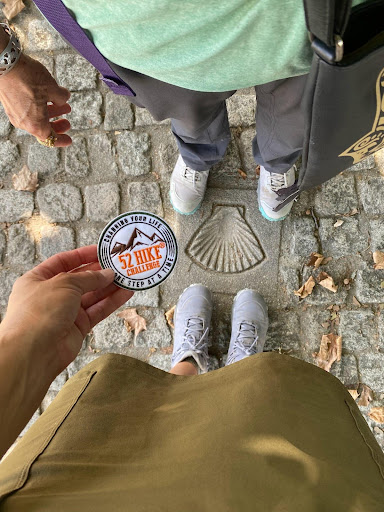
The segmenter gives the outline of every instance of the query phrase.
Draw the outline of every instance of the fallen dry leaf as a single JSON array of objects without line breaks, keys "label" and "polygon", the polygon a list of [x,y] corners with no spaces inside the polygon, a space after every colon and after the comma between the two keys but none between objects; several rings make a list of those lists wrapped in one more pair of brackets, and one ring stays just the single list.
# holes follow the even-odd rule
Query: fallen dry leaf
[{"label": "fallen dry leaf", "polygon": [[335,284],[332,277],[330,276],[325,272],[321,272],[319,276],[319,285],[320,285],[336,294],[338,288]]},{"label": "fallen dry leaf", "polygon": [[354,295],[352,300],[353,304],[359,307],[361,307],[361,303],[359,302],[355,296]]},{"label": "fallen dry leaf", "polygon": [[299,298],[304,298],[311,294],[315,285],[315,281],[313,277],[311,275],[309,278],[299,290],[295,291],[294,292],[295,295],[301,297]]},{"label": "fallen dry leaf", "polygon": [[384,407],[372,407],[368,413],[368,416],[374,421],[378,423],[384,423]]},{"label": "fallen dry leaf", "polygon": [[382,429],[376,426],[373,429],[373,431],[377,434],[383,435],[382,434],[384,433]]},{"label": "fallen dry leaf", "polygon": [[318,253],[312,253],[310,256],[307,266],[312,266],[315,268],[319,268],[324,259],[324,256]]},{"label": "fallen dry leaf", "polygon": [[368,386],[364,384],[361,384],[358,389],[358,390],[360,394],[360,398],[357,404],[361,406],[368,406],[369,404],[373,399],[374,398],[372,389]]},{"label": "fallen dry leaf", "polygon": [[357,389],[348,389],[348,391],[351,395],[354,400],[355,400],[360,396]]},{"label": "fallen dry leaf", "polygon": [[260,165],[256,166],[255,171],[256,176],[260,176],[260,166],[258,166]]},{"label": "fallen dry leaf", "polygon": [[245,180],[246,178],[247,180],[247,175],[243,170],[239,169],[237,169],[238,174]]},{"label": "fallen dry leaf", "polygon": [[174,328],[173,317],[174,319],[174,314],[176,306],[175,304],[173,307],[168,310],[165,314],[166,319],[168,324],[170,327]]},{"label": "fallen dry leaf", "polygon": [[373,259],[375,264],[373,268],[377,270],[384,269],[384,253],[380,251],[375,251],[373,254]]},{"label": "fallen dry leaf", "polygon": [[321,368],[329,372],[331,368],[333,363],[341,360],[342,348],[342,337],[335,334],[328,334],[322,336],[320,345],[319,352],[314,354],[317,364]]},{"label": "fallen dry leaf", "polygon": [[332,261],[333,258],[332,257],[328,257],[324,259],[322,263],[322,265],[326,265],[327,264],[331,261]]},{"label": "fallen dry leaf", "polygon": [[24,9],[25,6],[22,0],[2,0],[2,1],[5,5],[3,9],[3,13],[8,20],[10,20],[16,16],[19,12]]},{"label": "fallen dry leaf", "polygon": [[128,332],[134,331],[134,340],[136,340],[138,334],[146,329],[146,320],[137,313],[136,308],[127,308],[117,314],[118,317],[124,319],[124,324]]},{"label": "fallen dry leaf", "polygon": [[336,221],[333,226],[336,228],[339,227],[344,224],[344,221],[340,219]]},{"label": "fallen dry leaf", "polygon": [[13,174],[12,179],[14,189],[20,191],[28,191],[33,192],[37,189],[38,185],[38,172],[31,172],[28,167],[24,165],[19,173]]}]

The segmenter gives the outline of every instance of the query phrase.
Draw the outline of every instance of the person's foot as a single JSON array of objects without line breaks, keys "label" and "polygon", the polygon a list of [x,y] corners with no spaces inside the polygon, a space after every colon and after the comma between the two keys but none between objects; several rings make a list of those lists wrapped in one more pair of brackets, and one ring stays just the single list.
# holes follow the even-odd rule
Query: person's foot
[{"label": "person's foot", "polygon": [[208,335],[210,326],[212,310],[212,299],[210,290],[206,287],[199,284],[195,284],[184,290],[177,303],[174,316],[174,344],[172,358],[172,368],[178,363],[188,358],[192,357],[195,361],[201,374],[208,371]]},{"label": "person's foot", "polygon": [[192,169],[185,164],[180,154],[172,174],[170,182],[170,199],[173,209],[182,215],[190,215],[196,212],[199,208],[204,197],[209,173],[209,170],[205,171],[197,171]]},{"label": "person's foot", "polygon": [[281,202],[281,198],[277,192],[282,189],[290,187],[295,183],[295,177],[296,167],[295,165],[283,174],[272,173],[264,169],[264,167],[260,166],[260,174],[258,188],[258,195],[259,209],[264,218],[271,221],[277,221],[285,219],[289,213],[293,205],[294,199],[288,203],[278,211],[273,211]]},{"label": "person's foot", "polygon": [[234,300],[232,311],[232,331],[226,366],[249,356],[263,351],[268,325],[268,311],[267,306],[262,296],[255,291],[250,289],[244,289],[237,294]]}]

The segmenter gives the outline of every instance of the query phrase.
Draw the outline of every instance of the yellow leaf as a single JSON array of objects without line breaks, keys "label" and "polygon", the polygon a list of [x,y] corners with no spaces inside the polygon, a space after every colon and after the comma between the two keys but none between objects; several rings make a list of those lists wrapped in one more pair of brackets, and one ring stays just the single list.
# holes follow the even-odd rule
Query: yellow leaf
[{"label": "yellow leaf", "polygon": [[332,277],[330,276],[325,272],[321,272],[319,276],[319,285],[320,285],[336,294],[338,288],[335,284]]},{"label": "yellow leaf", "polygon": [[14,189],[20,191],[28,191],[33,192],[37,189],[38,185],[38,176],[37,172],[31,172],[28,167],[24,165],[21,170],[18,174],[13,174],[12,179]]},{"label": "yellow leaf", "polygon": [[355,296],[354,295],[352,300],[353,304],[359,307],[361,307],[361,303],[359,302]]},{"label": "yellow leaf", "polygon": [[359,387],[360,394],[360,398],[358,402],[356,403],[360,406],[368,406],[369,404],[373,399],[374,398],[372,389],[368,386],[362,383]]},{"label": "yellow leaf", "polygon": [[348,391],[351,395],[354,400],[356,400],[359,396],[359,394],[357,390],[355,389],[348,389]]},{"label": "yellow leaf", "polygon": [[20,11],[24,9],[25,6],[22,0],[2,0],[2,1],[5,5],[3,9],[3,13],[8,20],[10,20],[16,16]]},{"label": "yellow leaf", "polygon": [[173,323],[174,314],[176,306],[175,304],[173,307],[168,310],[165,314],[166,319],[169,326],[173,328],[174,328],[174,321]]},{"label": "yellow leaf", "polygon": [[369,412],[368,415],[372,420],[378,423],[384,423],[384,407],[372,407]]},{"label": "yellow leaf", "polygon": [[318,253],[312,253],[310,256],[307,266],[312,266],[315,268],[319,268],[324,259],[324,256]]},{"label": "yellow leaf", "polygon": [[301,297],[299,298],[304,298],[311,294],[315,285],[315,281],[313,277],[311,275],[310,277],[299,290],[295,291],[294,292],[295,295]]},{"label": "yellow leaf", "polygon": [[237,171],[240,176],[245,180],[247,177],[247,175],[243,170],[239,169]]},{"label": "yellow leaf", "polygon": [[331,368],[333,363],[341,360],[342,348],[342,337],[334,334],[328,334],[322,336],[320,345],[319,352],[314,354],[316,361],[317,365],[325,370],[329,372]]},{"label": "yellow leaf", "polygon": [[373,254],[373,259],[375,264],[373,268],[377,270],[384,269],[384,253],[380,251],[375,251]]},{"label": "yellow leaf", "polygon": [[128,332],[134,331],[134,340],[136,340],[138,334],[146,329],[146,320],[137,313],[136,308],[127,308],[117,314],[118,317],[124,319],[124,324]]},{"label": "yellow leaf", "polygon": [[333,226],[336,228],[339,227],[344,224],[344,221],[340,219],[336,221]]}]

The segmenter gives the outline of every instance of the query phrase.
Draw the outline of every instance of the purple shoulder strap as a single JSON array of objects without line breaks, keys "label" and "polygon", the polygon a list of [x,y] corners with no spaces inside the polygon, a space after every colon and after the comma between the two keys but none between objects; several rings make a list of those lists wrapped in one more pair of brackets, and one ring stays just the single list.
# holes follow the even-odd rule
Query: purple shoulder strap
[{"label": "purple shoulder strap", "polygon": [[45,17],[58,32],[86,59],[102,74],[102,79],[114,93],[121,95],[136,96],[132,90],[113,70],[105,58],[87,36],[84,31],[77,22],[71,15],[61,0],[34,0],[34,2]]}]

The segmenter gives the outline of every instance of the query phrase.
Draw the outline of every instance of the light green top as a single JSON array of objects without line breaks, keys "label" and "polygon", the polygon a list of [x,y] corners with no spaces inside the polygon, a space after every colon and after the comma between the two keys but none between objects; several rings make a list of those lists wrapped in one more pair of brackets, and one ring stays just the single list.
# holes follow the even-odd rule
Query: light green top
[{"label": "light green top", "polygon": [[[119,65],[174,85],[193,90],[212,92],[239,89],[297,75],[305,74],[309,71],[312,55],[305,24],[303,0],[111,0],[64,0],[64,4],[75,13],[78,23],[91,33],[95,44],[104,56]],[[354,0],[354,5],[364,0]]]}]

